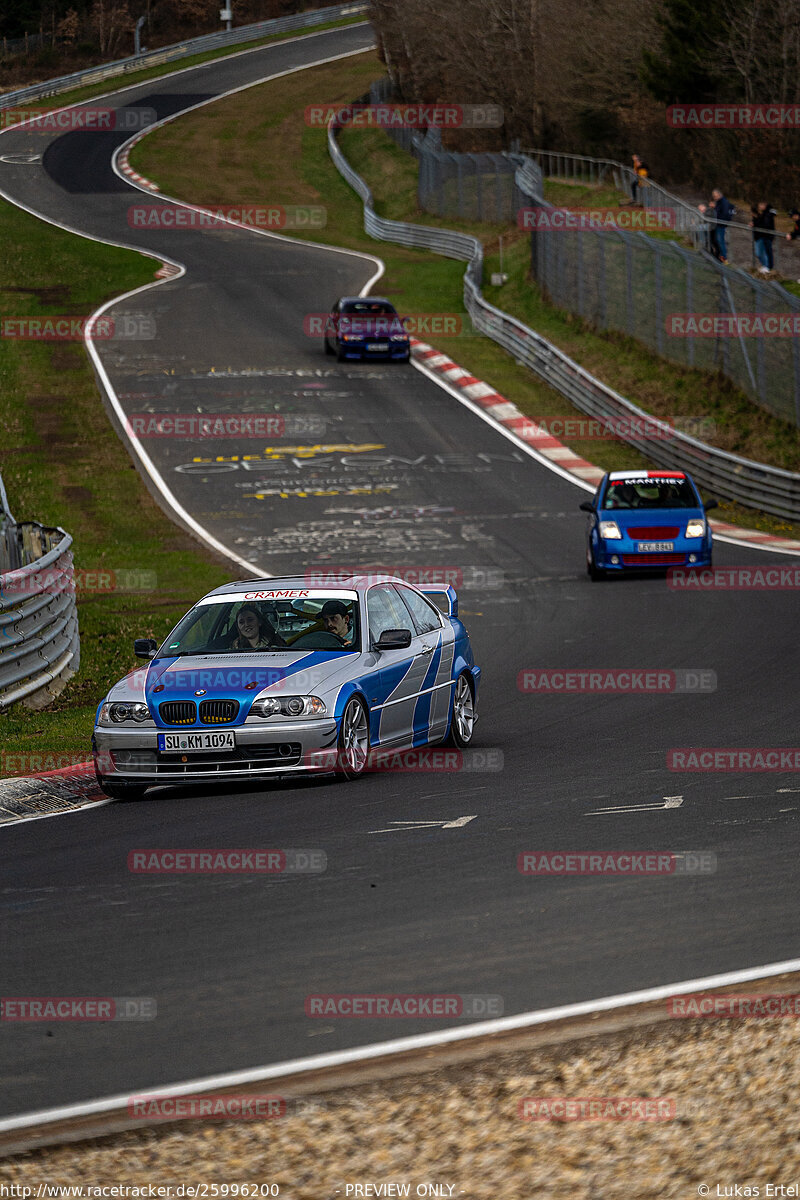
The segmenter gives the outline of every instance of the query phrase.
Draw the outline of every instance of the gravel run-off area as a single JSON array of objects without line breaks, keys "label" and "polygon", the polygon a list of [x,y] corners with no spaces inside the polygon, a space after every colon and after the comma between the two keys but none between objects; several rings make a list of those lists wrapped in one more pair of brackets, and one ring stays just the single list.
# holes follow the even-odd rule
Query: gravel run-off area
[{"label": "gravel run-off area", "polygon": [[[672,1020],[600,1037],[585,1037],[542,1049],[508,1052],[483,1061],[323,1092],[288,1106],[283,1118],[255,1121],[196,1120],[157,1125],[79,1143],[35,1150],[0,1161],[0,1196],[25,1195],[4,1185],[27,1185],[35,1198],[39,1184],[172,1186],[171,1196],[221,1196],[237,1195],[232,1185],[248,1184],[250,1195],[278,1195],[286,1200],[324,1200],[382,1196],[464,1197],[476,1200],[615,1200],[619,1198],[682,1198],[700,1195],[800,1196],[800,1030],[796,1017],[771,1018]],[[521,1100],[651,1097],[675,1103],[661,1106],[662,1119],[522,1119]]]}]

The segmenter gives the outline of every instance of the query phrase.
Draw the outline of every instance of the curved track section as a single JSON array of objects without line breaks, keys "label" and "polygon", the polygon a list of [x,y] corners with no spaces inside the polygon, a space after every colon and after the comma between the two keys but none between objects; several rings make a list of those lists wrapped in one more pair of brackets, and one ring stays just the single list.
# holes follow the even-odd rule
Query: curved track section
[{"label": "curved track section", "polygon": [[[54,140],[40,165],[0,164],[0,188],[14,201],[76,231],[181,261],[187,273],[110,309],[115,317],[145,313],[156,320],[151,341],[96,343],[106,372],[126,411],[248,411],[283,415],[288,436],[270,443],[150,442],[148,451],[182,507],[234,554],[272,575],[328,565],[430,566],[464,572],[460,600],[484,674],[477,747],[502,753],[502,770],[374,775],[351,787],[321,782],[246,792],[229,787],[189,793],[161,789],[146,800],[2,830],[3,995],[152,996],[159,1006],[156,1020],[95,1024],[0,1024],[4,1080],[0,1116],[330,1051],[442,1027],[447,1021],[323,1020],[306,1017],[303,1000],[311,993],[501,993],[507,1015],[789,958],[797,953],[796,882],[797,776],[672,775],[665,765],[670,746],[788,746],[796,743],[796,599],[791,592],[676,594],[659,577],[592,586],[583,574],[582,493],[472,413],[432,379],[410,367],[336,363],[302,333],[302,317],[365,285],[376,269],[369,259],[235,230],[149,233],[128,227],[126,209],[143,198],[111,172],[110,156],[125,136],[84,134]],[[161,116],[261,78],[370,45],[369,31],[351,28],[255,51],[127,90],[110,103],[154,106]],[[324,874],[292,877],[130,875],[127,853],[145,847],[317,847],[328,855]],[[517,690],[520,669],[563,666],[708,669],[718,674],[713,694],[536,696]],[[521,850],[714,851],[718,865],[714,875],[649,878],[526,878],[515,867]],[[766,554],[719,545],[719,563],[763,563]],[[3,152],[43,147],[22,129],[2,136]]]}]

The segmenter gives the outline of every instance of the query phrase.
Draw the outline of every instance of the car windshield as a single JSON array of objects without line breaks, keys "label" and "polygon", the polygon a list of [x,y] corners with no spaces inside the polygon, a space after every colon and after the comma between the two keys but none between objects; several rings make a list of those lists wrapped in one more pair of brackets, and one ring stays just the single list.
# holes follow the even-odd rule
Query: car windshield
[{"label": "car windshield", "polygon": [[405,335],[406,331],[403,321],[391,304],[385,301],[363,301],[359,300],[343,303],[338,325],[338,333],[361,334],[370,336]]},{"label": "car windshield", "polygon": [[256,650],[275,652],[321,650],[351,653],[359,648],[359,618],[357,601],[350,597],[332,593],[292,599],[254,601],[227,597],[197,606],[184,617],[158,650],[159,657],[245,652]]},{"label": "car windshield", "polygon": [[639,476],[609,480],[601,508],[621,510],[699,508],[698,500],[691,485],[685,476],[665,476],[643,477]]},{"label": "car windshield", "polygon": [[389,302],[383,301],[353,300],[355,301],[349,301],[342,305],[342,312],[348,314],[395,314],[396,310]]}]

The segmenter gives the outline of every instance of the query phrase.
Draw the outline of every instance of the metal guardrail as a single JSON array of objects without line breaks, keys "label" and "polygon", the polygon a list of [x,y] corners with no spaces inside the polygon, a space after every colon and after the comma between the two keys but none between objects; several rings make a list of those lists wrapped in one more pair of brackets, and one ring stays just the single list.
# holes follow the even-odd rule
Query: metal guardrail
[{"label": "metal guardrail", "polygon": [[35,523],[24,523],[14,527],[22,565],[0,575],[0,712],[21,700],[34,709],[44,707],[51,702],[79,667],[80,651],[72,552],[72,537],[60,528],[44,527]]},{"label": "metal guardrail", "polygon": [[362,0],[272,19],[226,31],[220,31],[96,67],[91,68],[15,91],[0,95],[0,110],[15,106],[20,103],[44,98],[130,72],[174,61],[205,51],[249,42],[278,33],[307,28],[367,12],[368,4]]},{"label": "metal guardrail", "polygon": [[648,176],[641,179],[632,169],[616,161],[546,150],[532,149],[523,152],[536,160],[545,176],[597,187],[609,178],[617,191],[621,191],[630,197],[633,184],[637,184],[637,203],[648,209],[670,208],[675,210],[675,231],[691,235],[697,235],[701,240],[696,244],[704,246],[709,223],[695,206],[670,192]]},{"label": "metal guardrail", "polygon": [[482,283],[483,247],[477,238],[453,231],[395,221],[382,218],[375,213],[373,196],[367,184],[352,168],[340,150],[335,137],[335,125],[330,125],[328,135],[329,152],[340,174],[359,195],[364,203],[364,226],[367,233],[379,240],[384,240],[415,248],[430,249],[437,253],[468,263],[465,279],[469,278],[479,290]]},{"label": "metal guardrail", "polygon": [[22,565],[21,549],[17,532],[17,526],[14,518],[9,508],[2,476],[0,476],[0,573],[16,569]]},{"label": "metal guardrail", "polygon": [[[332,122],[328,132],[329,153],[338,171],[364,201],[364,228],[372,237],[459,258],[469,263],[464,277],[464,304],[476,330],[494,340],[548,384],[569,399],[581,411],[595,417],[623,418],[623,428],[619,436],[659,465],[689,471],[702,487],[720,497],[755,507],[785,519],[800,520],[800,475],[762,464],[722,451],[663,424],[664,437],[656,439],[637,433],[653,428],[653,417],[596,378],[552,344],[517,319],[488,303],[481,294],[483,249],[477,238],[456,232],[383,219],[375,213],[372,193],[365,181],[349,165],[336,141],[337,128]],[[516,183],[525,192],[535,175],[523,165],[518,169]]]}]

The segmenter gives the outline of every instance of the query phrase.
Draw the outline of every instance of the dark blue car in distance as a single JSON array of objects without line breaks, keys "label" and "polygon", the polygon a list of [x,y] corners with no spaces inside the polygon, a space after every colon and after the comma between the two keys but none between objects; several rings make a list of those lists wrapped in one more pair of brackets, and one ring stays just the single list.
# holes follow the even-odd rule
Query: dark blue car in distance
[{"label": "dark blue car in distance", "polygon": [[403,321],[392,304],[387,299],[376,297],[342,297],[334,304],[326,322],[324,346],[326,354],[336,354],[339,361],[350,359],[371,359],[375,358],[408,361],[410,356],[410,339]]},{"label": "dark blue car in distance", "polygon": [[712,563],[712,535],[705,511],[717,506],[717,500],[709,500],[705,505],[690,475],[683,472],[664,470],[613,471],[604,475],[592,500],[583,502],[579,508],[588,513],[586,557],[588,575],[596,581],[610,574],[646,569],[661,569],[673,567],[710,567]]}]

